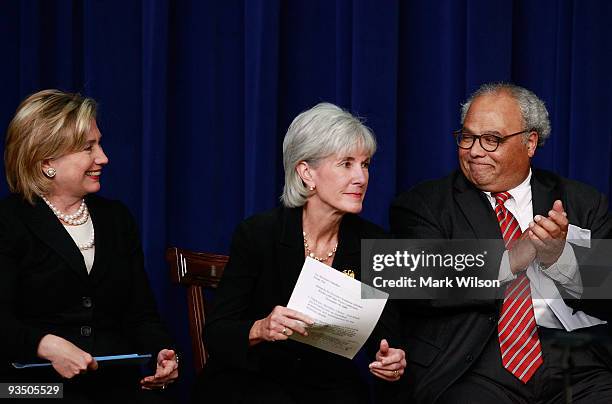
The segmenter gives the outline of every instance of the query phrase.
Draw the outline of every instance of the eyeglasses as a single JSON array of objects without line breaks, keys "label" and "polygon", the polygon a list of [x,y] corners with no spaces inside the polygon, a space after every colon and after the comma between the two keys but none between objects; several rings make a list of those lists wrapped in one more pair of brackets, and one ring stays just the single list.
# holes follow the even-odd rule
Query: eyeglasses
[{"label": "eyeglasses", "polygon": [[517,135],[526,133],[532,131],[529,129],[523,130],[503,137],[488,133],[485,133],[481,135],[477,135],[465,132],[461,129],[453,132],[453,136],[455,136],[458,147],[462,149],[471,149],[476,139],[478,139],[481,147],[486,151],[491,152],[496,151],[500,144],[506,142],[509,138]]}]

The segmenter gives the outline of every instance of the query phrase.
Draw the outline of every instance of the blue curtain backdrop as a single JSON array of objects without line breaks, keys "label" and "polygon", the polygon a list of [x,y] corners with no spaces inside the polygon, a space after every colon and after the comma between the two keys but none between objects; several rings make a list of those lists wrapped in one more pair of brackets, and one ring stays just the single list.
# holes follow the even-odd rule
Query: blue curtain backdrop
[{"label": "blue curtain backdrop", "polygon": [[[609,196],[611,188],[612,118],[612,2],[605,0],[470,0],[422,1],[274,0],[172,1],[164,0],[120,1],[12,1],[0,3],[0,126],[5,129],[20,100],[32,92],[51,87],[80,92],[100,102],[99,124],[110,163],[103,175],[103,195],[125,201],[139,220],[149,273],[162,313],[185,353],[190,356],[184,294],[169,283],[163,252],[168,245],[224,253],[235,225],[248,215],[277,206],[283,182],[281,147],[284,132],[295,115],[323,100],[335,103],[364,118],[377,135],[380,146],[374,160],[363,216],[387,227],[387,207],[395,194],[423,180],[443,176],[456,167],[456,149],[450,133],[459,126],[459,103],[483,81],[511,81],[530,88],[544,99],[551,113],[553,136],[538,153],[533,164],[591,184]],[[0,197],[8,193],[3,172],[0,178]],[[185,360],[184,376],[188,376],[190,360]]]}]

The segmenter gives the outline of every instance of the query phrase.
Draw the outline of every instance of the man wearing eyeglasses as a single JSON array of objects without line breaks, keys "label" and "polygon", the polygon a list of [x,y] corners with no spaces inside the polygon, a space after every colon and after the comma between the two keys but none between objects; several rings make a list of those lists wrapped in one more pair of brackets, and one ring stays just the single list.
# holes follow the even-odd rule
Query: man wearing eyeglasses
[{"label": "man wearing eyeglasses", "polygon": [[579,256],[592,239],[612,238],[612,228],[607,199],[592,187],[542,170],[532,169],[530,163],[538,148],[544,144],[550,133],[548,113],[543,102],[529,90],[509,83],[484,84],[462,105],[462,129],[455,132],[460,169],[445,178],[421,184],[396,198],[390,209],[391,232],[399,238],[414,239],[503,239],[505,250],[501,256],[498,277],[505,289],[503,301],[444,302],[402,302],[402,320],[408,363],[406,401],[446,403],[502,403],[567,402],[612,403],[612,355],[610,347],[610,301],[586,300],[583,284],[588,274],[580,271]]}]

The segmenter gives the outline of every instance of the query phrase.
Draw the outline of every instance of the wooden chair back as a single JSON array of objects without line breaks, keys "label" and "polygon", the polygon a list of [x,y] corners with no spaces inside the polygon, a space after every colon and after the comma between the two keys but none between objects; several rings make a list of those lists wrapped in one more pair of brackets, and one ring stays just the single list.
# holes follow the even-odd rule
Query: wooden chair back
[{"label": "wooden chair back", "polygon": [[190,335],[194,357],[194,365],[196,373],[200,373],[204,367],[208,357],[203,337],[203,331],[210,303],[206,301],[204,290],[217,288],[229,256],[191,251],[175,247],[171,247],[166,250],[166,260],[170,267],[170,272],[173,283],[185,286],[187,291],[188,314]]}]

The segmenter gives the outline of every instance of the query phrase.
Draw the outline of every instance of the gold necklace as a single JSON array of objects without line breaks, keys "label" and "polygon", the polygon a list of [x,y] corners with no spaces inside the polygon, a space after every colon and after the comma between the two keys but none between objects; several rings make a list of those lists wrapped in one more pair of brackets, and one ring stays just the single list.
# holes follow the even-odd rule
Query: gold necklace
[{"label": "gold necklace", "polygon": [[328,260],[330,258],[336,253],[338,245],[338,243],[336,243],[331,252],[328,253],[327,256],[323,257],[318,257],[309,249],[309,245],[307,239],[307,234],[304,231],[303,234],[304,247],[306,252],[309,257],[314,259],[320,262],[324,262]]}]

